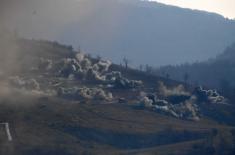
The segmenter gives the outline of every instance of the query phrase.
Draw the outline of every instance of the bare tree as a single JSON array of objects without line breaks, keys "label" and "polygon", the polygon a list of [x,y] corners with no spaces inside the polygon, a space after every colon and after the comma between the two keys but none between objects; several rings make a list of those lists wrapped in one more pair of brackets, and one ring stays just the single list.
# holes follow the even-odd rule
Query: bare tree
[{"label": "bare tree", "polygon": [[82,52],[80,51],[82,51],[80,46],[77,47],[77,52],[80,53]]},{"label": "bare tree", "polygon": [[166,78],[169,79],[170,79],[170,74],[168,73],[166,73]]},{"label": "bare tree", "polygon": [[130,61],[130,60],[125,57],[123,59],[123,63],[124,63],[126,70],[128,68]]},{"label": "bare tree", "polygon": [[187,83],[189,78],[189,74],[187,72],[185,73],[183,79],[184,77],[184,82]]},{"label": "bare tree", "polygon": [[153,68],[147,64],[146,63],[145,68],[146,73],[151,74],[153,70]]},{"label": "bare tree", "polygon": [[143,69],[143,65],[141,65],[143,64],[139,65],[139,70],[142,71]]},{"label": "bare tree", "polygon": [[160,76],[165,76],[166,74],[165,70],[162,70],[160,74],[162,75]]}]

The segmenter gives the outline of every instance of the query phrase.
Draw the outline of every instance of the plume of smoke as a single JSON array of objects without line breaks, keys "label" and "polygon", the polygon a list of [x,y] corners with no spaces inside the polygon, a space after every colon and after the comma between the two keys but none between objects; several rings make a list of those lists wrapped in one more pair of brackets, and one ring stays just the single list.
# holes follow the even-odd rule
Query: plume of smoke
[{"label": "plume of smoke", "polygon": [[89,68],[91,69],[88,69],[86,77],[86,79],[91,81],[98,82],[105,82],[105,77],[100,75],[101,74],[97,71],[93,70],[93,68]]},{"label": "plume of smoke", "polygon": [[[19,63],[19,48],[16,41],[15,37],[12,32],[4,26],[4,21],[2,17],[2,15],[0,12],[0,74],[1,72],[0,79],[0,101],[4,100],[4,98],[7,99],[11,99],[17,91],[18,90],[12,87],[12,86],[8,84],[8,80],[7,79],[10,75],[19,73],[21,69],[21,65]],[[4,9],[6,9],[2,7],[7,5],[6,4],[5,2],[4,5],[1,5],[2,3],[0,5],[0,10]]]},{"label": "plume of smoke", "polygon": [[152,106],[153,102],[153,101],[149,99],[149,98],[145,96],[145,98],[144,96],[141,100],[141,103],[146,107],[152,107],[153,105]]},{"label": "plume of smoke", "polygon": [[9,79],[9,83],[13,86],[17,88],[21,88],[29,90],[39,90],[40,88],[39,83],[34,79],[30,79],[26,80],[19,78],[21,77],[15,76],[17,77],[10,77]]},{"label": "plume of smoke", "polygon": [[82,68],[87,71],[91,66],[92,65],[91,61],[87,58],[83,59],[83,61],[81,63]]},{"label": "plume of smoke", "polygon": [[79,52],[79,53],[76,54],[75,57],[78,62],[82,62],[84,60],[85,56],[84,54]]},{"label": "plume of smoke", "polygon": [[79,88],[75,87],[71,88],[61,88],[63,87],[59,88],[57,94],[59,97],[63,97],[73,99],[80,99],[97,100],[108,100],[106,101],[112,100],[113,96],[112,97],[112,93],[108,92],[106,92],[102,89],[96,88],[86,88],[88,87]]},{"label": "plume of smoke", "polygon": [[41,56],[39,64],[39,69],[49,70],[52,69],[53,64],[52,60],[43,58]]},{"label": "plume of smoke", "polygon": [[156,109],[157,111],[163,113],[168,114],[174,117],[184,119],[196,121],[200,121],[199,113],[199,109],[197,105],[197,97],[186,91],[184,87],[181,85],[171,88],[171,89],[166,87],[163,83],[164,82],[159,82],[159,93],[167,100],[162,100],[157,97],[156,95],[152,94],[146,94],[145,92],[141,92],[140,97],[140,103],[144,105],[145,106],[143,107]]},{"label": "plume of smoke", "polygon": [[179,96],[183,95],[190,96],[190,93],[186,91],[183,85],[179,85],[175,87],[171,88],[171,89],[166,87],[163,82],[159,82],[158,85],[159,86],[158,89],[160,94],[166,97],[171,96]]},{"label": "plume of smoke", "polygon": [[222,104],[227,104],[228,101],[215,90],[208,90],[204,89],[201,87],[197,87],[196,89],[195,87],[194,93],[197,97],[199,102],[211,103]]},{"label": "plume of smoke", "polygon": [[4,73],[4,74],[8,74],[16,72],[20,70],[20,66],[18,62],[19,54],[19,48],[16,41],[13,36],[9,33],[5,33],[0,36],[0,71]]},{"label": "plume of smoke", "polygon": [[94,68],[101,73],[107,72],[109,69],[109,68],[111,65],[112,64],[111,61],[107,60],[106,61],[102,60],[101,60],[92,67],[96,67]]}]

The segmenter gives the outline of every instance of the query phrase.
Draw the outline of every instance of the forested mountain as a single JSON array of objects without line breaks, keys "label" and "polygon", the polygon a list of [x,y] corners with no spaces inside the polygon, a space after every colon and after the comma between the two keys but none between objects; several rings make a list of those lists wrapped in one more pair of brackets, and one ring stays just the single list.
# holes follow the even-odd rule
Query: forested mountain
[{"label": "forested mountain", "polygon": [[[108,58],[119,64],[125,56],[131,61],[132,65],[147,64],[153,66],[173,64],[180,64],[186,62],[192,62],[197,60],[202,61],[215,56],[221,52],[224,48],[232,43],[235,39],[235,22],[225,18],[217,14],[165,5],[160,3],[135,0],[130,0],[126,1],[122,0],[71,0],[67,1],[61,0],[21,0],[16,9],[14,8],[8,8],[6,15],[10,23],[10,27],[16,28],[20,35],[30,38],[36,38],[54,40],[58,40],[67,44],[72,44],[75,48],[79,47],[85,51]],[[10,18],[14,15],[14,19]],[[24,9],[19,9],[21,7]]]}]

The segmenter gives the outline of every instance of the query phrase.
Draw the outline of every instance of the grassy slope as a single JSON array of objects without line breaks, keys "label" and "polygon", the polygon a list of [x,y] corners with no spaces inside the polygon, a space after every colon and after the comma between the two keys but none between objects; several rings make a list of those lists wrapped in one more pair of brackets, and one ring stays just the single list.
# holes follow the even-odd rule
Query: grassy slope
[{"label": "grassy slope", "polygon": [[[125,151],[141,148],[145,148],[150,148],[166,144],[166,147],[157,147],[157,149],[164,150],[164,148],[173,147],[171,144],[180,142],[191,141],[199,137],[203,138],[204,133],[209,131],[213,128],[231,128],[227,126],[222,126],[215,123],[205,120],[198,122],[192,122],[179,120],[149,111],[141,110],[137,110],[123,105],[89,104],[81,104],[74,102],[70,102],[55,98],[39,98],[37,97],[29,98],[22,97],[9,100],[8,99],[1,103],[0,119],[9,122],[13,137],[13,142],[7,143],[3,139],[0,144],[2,151],[7,154],[11,151],[18,154],[31,154],[35,151],[42,154],[59,154],[55,152],[59,150],[65,153],[76,154],[79,152],[92,152],[92,154],[100,154],[100,152],[111,154],[112,153],[125,153]],[[190,137],[183,139],[174,139],[167,141],[164,140],[161,135],[165,136],[170,135],[175,138],[175,134],[184,135],[183,132],[193,133],[197,137]],[[189,144],[184,146],[190,149],[191,145]],[[160,138],[158,140],[150,138],[152,137]],[[163,132],[167,130],[167,134]],[[150,149],[151,153],[154,150]],[[158,141],[161,139],[162,143]]]},{"label": "grassy slope", "polygon": [[[18,93],[13,94],[7,94],[7,96],[1,96],[0,109],[0,120],[9,122],[13,138],[13,142],[8,142],[3,138],[0,139],[0,154],[14,154],[53,155],[90,154],[139,154],[156,154],[156,152],[163,154],[169,153],[178,154],[177,148],[184,148],[186,153],[190,150],[193,144],[201,141],[206,135],[210,131],[215,128],[222,130],[233,128],[222,124],[221,125],[209,119],[204,119],[198,122],[185,121],[162,115],[152,111],[134,108],[134,106],[117,104],[98,104],[94,101],[86,104],[80,103],[77,101],[70,101],[59,98],[52,97],[30,96]],[[36,41],[25,41],[20,44],[24,47],[30,46],[23,51],[27,54],[33,49],[38,57],[43,56],[53,59],[71,56],[71,51],[64,47],[49,43],[40,43]],[[148,89],[151,88],[156,89],[157,83],[160,80],[171,86],[178,84],[177,82],[159,78],[154,76],[147,75],[137,71],[131,70],[126,71],[114,65],[112,70],[119,70],[124,71],[124,75],[132,79],[143,80]],[[40,81],[41,80],[45,86],[51,81],[57,82],[58,78],[52,77],[46,74],[39,79],[38,75],[25,74],[24,75],[35,77]],[[117,91],[113,93],[117,98],[124,96],[133,96],[137,94],[126,91]],[[69,82],[65,85],[80,85],[80,82]],[[0,130],[0,134],[4,135],[4,131]],[[32,58],[36,55],[32,53]]]}]

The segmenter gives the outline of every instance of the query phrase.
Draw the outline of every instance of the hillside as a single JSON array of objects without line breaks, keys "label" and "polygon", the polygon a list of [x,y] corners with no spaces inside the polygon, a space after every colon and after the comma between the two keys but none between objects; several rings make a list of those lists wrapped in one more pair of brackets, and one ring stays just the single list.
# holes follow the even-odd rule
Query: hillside
[{"label": "hillside", "polygon": [[[130,59],[133,66],[143,65],[148,64],[152,66],[156,66],[172,64],[179,64],[187,62],[203,61],[216,56],[226,47],[235,41],[235,22],[225,18],[217,14],[165,5],[159,3],[153,2],[134,0],[75,0],[63,1],[65,0],[21,0],[20,3],[5,11],[6,24],[9,28],[16,29],[21,36],[29,38],[56,40],[67,44],[71,44],[76,48],[80,47],[83,50],[109,59],[118,64],[122,61],[123,57]],[[175,55],[180,55],[180,57],[175,57]]]},{"label": "hillside", "polygon": [[233,100],[234,102],[234,94],[235,82],[234,84],[235,72],[234,68],[235,62],[235,44],[228,46],[222,53],[218,55],[214,58],[207,61],[199,62],[191,64],[184,64],[176,66],[168,66],[162,67],[156,70],[156,74],[164,76],[162,73],[166,74],[167,73],[169,74],[171,79],[174,79],[180,81],[184,81],[185,79],[184,78],[185,74],[188,74],[188,78],[186,82],[190,84],[198,84],[218,89]]},{"label": "hillside", "polygon": [[[13,40],[10,47],[5,44],[1,44],[1,54],[6,59],[2,59],[0,67],[0,89],[0,121],[9,123],[10,130],[13,140],[9,142],[3,125],[0,129],[0,154],[9,155],[71,155],[80,154],[84,155],[91,154],[173,154],[178,155],[180,150],[180,154],[206,154],[210,153],[225,154],[234,152],[234,123],[235,115],[234,106],[216,92],[202,88],[185,88],[181,83],[147,74],[136,70],[121,67],[106,60],[94,58],[81,52],[74,51],[71,47],[54,42],[21,39]],[[11,67],[7,66],[10,62],[15,65]],[[12,48],[13,44],[18,48]]]}]

